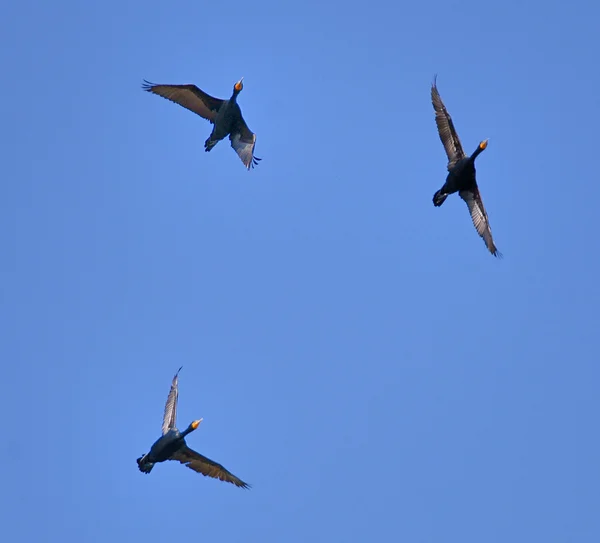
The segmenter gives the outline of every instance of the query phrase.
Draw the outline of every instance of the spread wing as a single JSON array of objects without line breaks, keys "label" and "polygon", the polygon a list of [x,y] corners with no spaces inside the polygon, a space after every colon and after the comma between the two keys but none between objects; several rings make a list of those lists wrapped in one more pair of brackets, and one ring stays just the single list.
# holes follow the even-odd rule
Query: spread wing
[{"label": "spread wing", "polygon": [[193,470],[206,476],[218,479],[225,482],[229,482],[239,487],[245,488],[249,488],[250,486],[232,474],[221,465],[213,461],[194,451],[185,445],[174,454],[170,459],[178,461]]},{"label": "spread wing", "polygon": [[484,241],[489,251],[495,256],[501,258],[502,254],[498,251],[494,243],[488,217],[478,189],[476,186],[474,190],[463,190],[458,192],[460,196],[467,204],[474,225],[477,231]]},{"label": "spread wing", "polygon": [[217,113],[224,101],[210,96],[194,85],[190,84],[186,85],[155,85],[145,80],[142,89],[160,96],[180,105],[206,119],[213,123]]},{"label": "spread wing", "polygon": [[466,156],[463,150],[462,146],[451,117],[446,108],[437,89],[435,78],[431,90],[431,98],[435,113],[435,118],[440,138],[444,146],[448,159],[448,170],[450,170],[458,161]]},{"label": "spread wing", "polygon": [[182,368],[181,366],[173,378],[169,394],[165,405],[162,429],[162,434],[164,435],[171,429],[176,427],[176,416],[178,397],[178,374]]},{"label": "spread wing", "polygon": [[258,164],[261,159],[254,156],[254,150],[256,139],[256,135],[250,130],[241,116],[239,120],[231,131],[229,137],[232,147],[236,152],[248,170]]}]

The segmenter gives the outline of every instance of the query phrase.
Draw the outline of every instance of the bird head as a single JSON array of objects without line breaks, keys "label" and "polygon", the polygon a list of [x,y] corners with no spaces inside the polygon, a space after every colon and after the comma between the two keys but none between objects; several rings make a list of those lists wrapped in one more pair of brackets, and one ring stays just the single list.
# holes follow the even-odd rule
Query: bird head
[{"label": "bird head", "polygon": [[479,147],[481,150],[485,150],[488,144],[488,139],[484,140],[485,141],[480,142]]},{"label": "bird head", "polygon": [[238,93],[243,89],[243,76],[234,86],[234,91]]},{"label": "bird head", "polygon": [[200,424],[203,420],[202,417],[201,419],[193,421],[190,425],[190,431],[196,430]]}]

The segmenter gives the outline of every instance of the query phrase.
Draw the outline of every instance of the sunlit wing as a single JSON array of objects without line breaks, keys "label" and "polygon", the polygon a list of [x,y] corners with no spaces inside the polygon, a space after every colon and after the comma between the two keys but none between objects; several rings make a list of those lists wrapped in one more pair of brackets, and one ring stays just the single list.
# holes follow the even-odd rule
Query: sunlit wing
[{"label": "sunlit wing", "polygon": [[232,474],[221,465],[207,458],[186,446],[176,452],[171,458],[171,460],[176,460],[193,470],[206,476],[218,479],[222,481],[231,483],[239,487],[245,488],[249,488],[250,486]]},{"label": "sunlit wing", "polygon": [[224,101],[213,97],[204,92],[196,86],[191,84],[185,85],[156,85],[144,80],[142,87],[145,91],[153,93],[180,105],[206,119],[213,123],[216,117],[218,111]]},{"label": "sunlit wing", "polygon": [[164,435],[171,429],[176,427],[176,417],[178,397],[178,374],[182,368],[181,366],[173,378],[169,394],[165,405],[162,429],[162,434]]},{"label": "sunlit wing", "polygon": [[460,197],[466,202],[474,225],[477,231],[484,241],[489,251],[495,256],[501,258],[502,254],[497,249],[494,243],[488,217],[483,204],[478,188],[477,187],[473,190],[467,190],[459,191]]},{"label": "sunlit wing", "polygon": [[237,124],[231,131],[229,137],[232,147],[236,152],[246,167],[248,169],[253,168],[261,159],[254,156],[254,151],[256,140],[256,136],[247,126],[243,118],[241,118]]},{"label": "sunlit wing", "polygon": [[444,146],[448,159],[448,168],[449,170],[461,159],[465,156],[460,140],[453,124],[452,119],[445,106],[437,89],[435,78],[431,90],[432,103],[434,108],[436,124],[440,138]]}]

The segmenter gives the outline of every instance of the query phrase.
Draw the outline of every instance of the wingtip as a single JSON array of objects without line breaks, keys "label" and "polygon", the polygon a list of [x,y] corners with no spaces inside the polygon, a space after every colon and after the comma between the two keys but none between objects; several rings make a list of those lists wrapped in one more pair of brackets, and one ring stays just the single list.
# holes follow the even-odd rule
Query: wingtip
[{"label": "wingtip", "polygon": [[250,169],[254,169],[257,164],[258,166],[259,161],[260,161],[263,159],[253,156],[251,160],[248,164],[247,167],[248,171],[250,171]]},{"label": "wingtip", "polygon": [[156,85],[144,79],[141,87],[143,91],[151,92],[153,87]]}]

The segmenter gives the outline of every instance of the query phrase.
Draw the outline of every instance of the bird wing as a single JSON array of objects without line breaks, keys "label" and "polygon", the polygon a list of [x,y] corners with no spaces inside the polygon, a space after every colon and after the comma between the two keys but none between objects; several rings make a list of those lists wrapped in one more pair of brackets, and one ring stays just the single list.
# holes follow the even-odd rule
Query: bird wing
[{"label": "bird wing", "polygon": [[502,255],[497,249],[494,243],[488,217],[478,188],[476,187],[472,190],[463,190],[459,191],[460,197],[466,202],[474,225],[477,231],[484,241],[489,251],[495,256],[502,257]]},{"label": "bird wing", "polygon": [[256,139],[256,135],[250,130],[241,116],[240,119],[232,129],[229,136],[232,148],[235,150],[248,170],[258,164],[261,159],[254,156],[254,150]]},{"label": "bird wing", "polygon": [[171,456],[170,460],[176,460],[193,470],[206,476],[218,479],[225,482],[229,482],[239,487],[245,488],[249,488],[249,485],[238,478],[231,473],[221,465],[207,458],[185,445]]},{"label": "bird wing", "polygon": [[181,366],[173,378],[169,394],[165,405],[162,429],[162,434],[165,435],[171,429],[176,427],[176,417],[178,397],[178,374],[182,368]]},{"label": "bird wing", "polygon": [[463,150],[462,146],[451,117],[446,108],[437,89],[435,78],[432,86],[431,93],[432,103],[434,108],[436,124],[440,138],[444,146],[448,159],[448,170],[450,170],[458,161],[466,156]]},{"label": "bird wing", "polygon": [[206,119],[213,123],[216,117],[217,113],[224,101],[213,97],[204,92],[196,86],[191,84],[185,85],[156,85],[144,80],[142,87],[145,91],[153,93],[180,105]]}]

